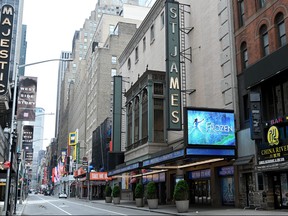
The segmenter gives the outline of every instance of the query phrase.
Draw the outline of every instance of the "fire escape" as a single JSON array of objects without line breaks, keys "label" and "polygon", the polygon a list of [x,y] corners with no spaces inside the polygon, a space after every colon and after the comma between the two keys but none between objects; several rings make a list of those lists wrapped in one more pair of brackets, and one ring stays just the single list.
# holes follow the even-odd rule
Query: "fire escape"
[{"label": "fire escape", "polygon": [[186,97],[187,93],[191,94],[197,90],[193,89],[186,89],[186,61],[188,61],[192,62],[192,50],[191,46],[187,48],[186,47],[185,41],[185,36],[190,33],[193,29],[195,27],[186,27],[185,24],[185,15],[186,13],[190,14],[190,5],[184,4],[180,4],[179,6],[180,20],[180,54],[181,72],[181,76],[182,82],[181,80],[182,89],[181,87],[182,97],[182,101],[183,107],[187,107]]}]

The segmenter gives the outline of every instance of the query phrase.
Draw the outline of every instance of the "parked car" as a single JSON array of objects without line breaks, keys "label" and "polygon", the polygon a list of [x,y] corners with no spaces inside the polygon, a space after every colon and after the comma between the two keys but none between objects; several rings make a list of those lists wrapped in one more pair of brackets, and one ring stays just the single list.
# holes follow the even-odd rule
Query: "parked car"
[{"label": "parked car", "polygon": [[65,193],[59,193],[59,198],[63,198],[67,199],[67,194]]}]

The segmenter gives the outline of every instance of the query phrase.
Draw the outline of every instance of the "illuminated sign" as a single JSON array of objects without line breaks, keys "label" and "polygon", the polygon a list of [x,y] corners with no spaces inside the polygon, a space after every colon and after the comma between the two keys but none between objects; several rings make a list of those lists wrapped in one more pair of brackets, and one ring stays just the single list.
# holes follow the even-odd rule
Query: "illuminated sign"
[{"label": "illuminated sign", "polygon": [[[277,121],[278,122],[276,123],[281,123],[276,126],[272,125],[274,126],[264,128],[264,134],[267,135],[263,137],[266,138],[261,142],[259,143],[258,148],[258,154],[260,157],[258,163],[259,165],[263,165],[282,162],[287,161],[288,157],[288,144],[285,137],[287,137],[288,133],[286,129],[287,128],[287,124],[285,122],[281,121]],[[276,120],[272,120],[271,122],[273,121],[275,124]]]},{"label": "illuminated sign", "polygon": [[72,132],[70,133],[69,134],[69,145],[72,146],[76,145],[77,143],[76,139],[77,137],[77,132]]},{"label": "illuminated sign", "polygon": [[201,170],[188,172],[188,178],[191,179],[197,179],[210,178],[211,176],[211,170],[209,169],[204,169],[206,170]]},{"label": "illuminated sign", "polygon": [[277,127],[275,126],[273,126],[269,128],[267,135],[267,139],[268,143],[272,146],[274,145],[278,145],[279,143],[279,132]]},{"label": "illuminated sign", "polygon": [[170,160],[178,158],[184,156],[184,150],[182,150],[184,149],[180,150],[166,154],[161,156],[146,160],[143,161],[143,167],[145,166],[149,166],[154,165],[161,162],[166,162]]},{"label": "illuminated sign", "polygon": [[6,94],[7,90],[8,78],[9,72],[10,54],[11,50],[12,30],[13,25],[14,9],[11,5],[3,5],[1,11],[1,21],[0,26],[1,24],[0,45],[0,95],[2,95]]},{"label": "illuminated sign", "polygon": [[168,123],[167,128],[169,130],[182,130],[181,104],[181,88],[180,83],[181,85],[180,74],[180,52],[179,21],[179,2],[172,2],[166,1],[166,66],[167,88],[167,102],[168,100],[167,123]]},{"label": "illuminated sign", "polygon": [[187,110],[187,145],[202,145],[225,146],[235,146],[235,133],[234,118],[234,114],[232,111],[220,110],[208,110],[192,108]]},{"label": "illuminated sign", "polygon": [[90,180],[93,181],[91,180],[95,180],[102,181],[100,180],[104,181],[102,180],[107,181],[112,180],[112,178],[107,176],[107,172],[90,172]]}]

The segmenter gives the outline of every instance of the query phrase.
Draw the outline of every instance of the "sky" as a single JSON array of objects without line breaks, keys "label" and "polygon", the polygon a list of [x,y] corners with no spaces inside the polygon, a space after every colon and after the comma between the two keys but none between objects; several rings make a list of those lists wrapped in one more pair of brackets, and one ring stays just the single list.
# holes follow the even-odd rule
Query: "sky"
[{"label": "sky", "polygon": [[[89,18],[90,14],[94,10],[97,0],[24,0],[23,24],[27,25],[27,30],[26,39],[27,43],[26,64],[52,59],[60,58],[61,51],[72,51],[72,39],[76,30],[80,30],[83,26],[85,19]],[[58,66],[59,62],[49,62],[25,67],[25,76],[29,76],[38,77],[37,95],[36,106],[44,108],[46,113],[56,113],[56,107],[57,84],[58,74]],[[48,140],[43,140],[43,146],[46,147],[50,142],[51,138],[55,138],[55,119],[56,115],[45,115],[44,126],[44,134],[43,138]]]}]

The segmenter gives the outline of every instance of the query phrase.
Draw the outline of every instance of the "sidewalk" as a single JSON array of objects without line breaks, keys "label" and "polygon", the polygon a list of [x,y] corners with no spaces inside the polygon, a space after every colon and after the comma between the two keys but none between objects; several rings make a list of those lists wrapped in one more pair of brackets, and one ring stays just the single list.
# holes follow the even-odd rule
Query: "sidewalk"
[{"label": "sidewalk", "polygon": [[16,214],[13,215],[22,215],[22,213],[27,202],[27,197],[22,203],[21,205],[19,202],[19,200],[18,200],[16,208]]},{"label": "sidewalk", "polygon": [[[175,205],[160,205],[159,204],[158,209],[149,209],[148,205],[147,204],[143,207],[136,207],[136,205],[134,201],[125,200],[121,200],[119,204],[117,206],[125,208],[130,208],[145,211],[159,213],[161,213],[169,215],[182,215],[180,216],[189,215],[288,215],[288,209],[282,210],[267,210],[243,209],[231,207],[225,207],[215,208],[207,206],[200,206],[190,207],[188,212],[186,213],[178,213]],[[94,200],[89,202],[106,205],[115,205],[112,203],[105,203],[105,200]]]}]

